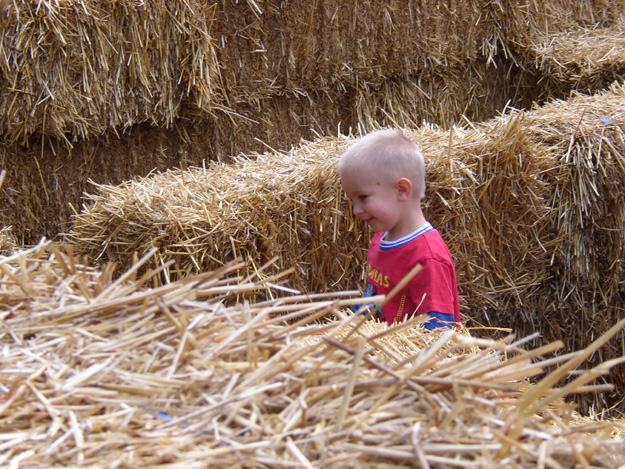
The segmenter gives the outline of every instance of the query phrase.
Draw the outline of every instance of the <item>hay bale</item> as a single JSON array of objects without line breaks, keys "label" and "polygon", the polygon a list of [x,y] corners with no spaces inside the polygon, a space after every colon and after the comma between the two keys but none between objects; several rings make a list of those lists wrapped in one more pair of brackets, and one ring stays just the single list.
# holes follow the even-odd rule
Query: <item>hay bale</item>
[{"label": "hay bale", "polygon": [[[225,1],[210,5],[199,2],[73,2],[37,4],[23,1],[7,3],[3,9],[0,72],[0,115],[6,116],[0,128],[4,140],[28,143],[31,135],[45,134],[72,141],[125,130],[140,123],[169,127],[180,117],[229,118],[239,127],[252,122],[262,127],[255,136],[275,147],[274,138],[282,129],[266,115],[286,98],[292,118],[284,120],[300,131],[308,126],[306,114],[318,133],[326,133],[326,124],[334,132],[337,122],[336,103],[346,96],[352,119],[343,126],[359,124],[406,125],[401,118],[408,115],[415,124],[423,120],[449,125],[464,115],[475,121],[490,117],[512,98],[514,106],[523,80],[520,76],[510,83],[511,68],[530,69],[520,61],[518,47],[531,43],[547,22],[551,32],[617,21],[620,9],[610,4],[583,1],[573,8],[565,1],[484,3],[477,0],[427,4],[411,1],[397,5],[366,0],[355,4],[332,0],[321,3],[268,1],[262,3]],[[380,113],[375,104],[386,101],[389,89],[399,96]],[[489,76],[496,76],[500,86],[484,87]]]},{"label": "hay bale", "polygon": [[621,80],[625,69],[625,55],[622,50],[625,43],[625,30],[621,21],[615,25],[604,27],[583,28],[571,31],[543,33],[537,33],[526,53],[528,62],[533,59],[536,67],[544,77],[543,82],[544,89],[550,93],[552,97],[565,96],[572,90],[580,91],[589,93],[606,88],[614,81]]},{"label": "hay bale", "polygon": [[[462,203],[439,209],[441,226],[447,228],[453,256],[458,259],[460,275],[470,283],[461,289],[469,294],[467,316],[478,319],[481,324],[502,326],[509,325],[523,335],[538,330],[548,340],[562,340],[569,351],[582,346],[619,320],[625,297],[622,281],[625,219],[622,209],[624,202],[621,188],[625,180],[623,118],[625,106],[625,89],[619,84],[607,91],[593,95],[580,95],[565,101],[555,101],[518,117],[520,124],[508,133],[504,129],[514,123],[516,113],[475,127],[474,132],[483,136],[480,146],[469,146],[472,156],[462,159],[468,163],[473,157],[480,174],[490,174],[479,179],[476,193],[465,193]],[[624,353],[621,339],[610,343],[591,363],[620,356]],[[618,394],[595,395],[596,401],[583,402],[585,407],[623,405]],[[452,136],[454,144],[456,157],[466,150],[464,139]],[[607,379],[620,387],[625,377],[619,371]],[[496,151],[483,152],[489,140]],[[502,167],[500,163],[507,158],[508,164]],[[472,244],[461,250],[468,240]]]},{"label": "hay bale", "polygon": [[[593,390],[593,379],[616,364],[612,362],[578,373],[574,383],[562,387],[562,378],[624,326],[622,322],[587,348],[560,358],[549,358],[560,343],[532,349],[526,346],[531,337],[515,341],[510,337],[500,341],[473,338],[465,331],[427,332],[407,324],[388,327],[344,314],[350,300],[336,294],[224,306],[222,299],[243,290],[266,289],[265,283],[237,277],[237,264],[155,288],[147,288],[144,283],[154,271],[139,279],[136,268],[150,262],[151,252],[113,281],[110,268],[99,270],[83,265],[72,255],[47,242],[0,260],[0,293],[11,310],[3,311],[0,326],[3,366],[0,376],[0,422],[4,431],[0,465],[113,467],[117,465],[206,467],[269,466],[377,467],[381,464],[480,467],[574,467],[616,467],[623,464],[623,422],[595,417],[583,418],[564,399],[573,393]],[[321,325],[308,320],[288,326],[271,312],[283,313],[288,307],[292,317],[307,318],[311,311],[334,314],[337,320]],[[555,363],[559,367],[534,385],[526,378]]]},{"label": "hay bale", "polygon": [[[13,227],[9,226],[0,228],[0,255],[9,253],[13,251],[17,246],[17,244],[13,234],[12,228]],[[1,190],[5,177],[6,173],[5,169],[0,172],[0,188]],[[1,11],[1,5],[0,8]]]},{"label": "hay bale", "polygon": [[0,135],[8,142],[28,143],[31,134],[50,135],[69,142],[100,135],[105,132],[118,132],[144,122],[159,126],[171,126],[179,116],[183,100],[208,112],[217,89],[218,72],[214,45],[208,32],[212,9],[197,1],[116,2],[74,0],[66,2],[43,2],[15,1],[6,5],[3,13],[0,71]]},{"label": "hay bale", "polygon": [[[338,0],[319,3],[303,1],[287,2],[267,2],[256,9],[248,3],[225,2],[218,8],[214,34],[221,47],[218,52],[223,68],[222,75],[227,91],[228,105],[236,109],[239,103],[256,104],[260,110],[275,96],[305,96],[311,104],[309,112],[315,112],[319,92],[328,94],[333,100],[347,94],[352,113],[365,114],[365,119],[355,121],[365,124],[370,117],[380,125],[374,103],[388,93],[387,88],[397,86],[392,94],[399,93],[406,106],[389,106],[384,108],[390,118],[400,118],[402,114],[412,115],[415,123],[424,120],[438,122],[456,119],[481,98],[474,94],[466,103],[466,92],[455,98],[447,96],[447,106],[431,105],[446,95],[437,89],[451,83],[456,87],[470,89],[482,80],[491,54],[497,48],[492,43],[501,19],[495,17],[496,9],[477,1],[455,2],[453,6],[410,1],[396,4],[367,1],[346,4]],[[324,113],[336,114],[331,105]],[[234,24],[238,34],[232,35]],[[425,100],[429,105],[419,106]]]},{"label": "hay bale", "polygon": [[[242,126],[251,121],[265,128],[254,136],[272,144],[263,133],[278,134],[282,129],[265,117],[285,96],[291,105],[290,114],[305,120],[312,108],[320,111],[310,118],[318,132],[325,131],[325,121],[336,130],[336,110],[324,117],[346,93],[353,113],[361,114],[365,108],[375,109],[368,95],[383,93],[383,88],[398,83],[405,88],[404,103],[415,92],[419,102],[405,109],[389,107],[384,111],[391,117],[411,114],[417,123],[423,118],[437,122],[456,118],[484,99],[463,93],[445,107],[417,106],[425,99],[429,102],[439,97],[427,89],[440,80],[471,90],[481,81],[494,49],[492,43],[498,22],[489,7],[473,0],[448,9],[437,5],[388,5],[369,1],[347,6],[336,0],[320,6],[309,2],[222,2],[209,7],[200,2],[94,2],[78,0],[61,4],[8,3],[2,16],[4,39],[0,45],[5,60],[0,63],[0,83],[3,99],[0,103],[0,115],[5,115],[0,133],[7,142],[29,143],[30,135],[43,134],[73,141],[127,129],[143,122],[159,126],[171,126],[178,117],[201,116],[209,121],[218,113]],[[308,112],[297,112],[300,106],[306,106]]]},{"label": "hay bale", "polygon": [[7,255],[13,252],[18,246],[18,244],[13,233],[12,227],[6,227],[0,228],[0,254]]},{"label": "hay bale", "polygon": [[[612,82],[621,80],[623,75],[623,58],[618,45],[622,43],[623,37],[622,25],[625,20],[625,10],[621,2],[601,2],[586,0],[574,3],[561,0],[552,0],[547,2],[533,2],[517,6],[512,2],[503,6],[506,10],[508,39],[504,39],[508,44],[515,62],[525,76],[521,87],[530,86],[534,89],[519,89],[521,95],[532,95],[534,100],[539,103],[558,98],[568,98],[573,90],[591,94],[608,87]],[[520,107],[514,101],[513,106]]]},{"label": "hay bale", "polygon": [[85,210],[78,215],[68,235],[78,252],[94,259],[106,259],[126,266],[136,251],[142,253],[157,246],[163,263],[173,258],[176,264],[164,271],[164,281],[173,281],[199,271],[208,270],[241,257],[253,272],[277,256],[277,263],[264,274],[295,268],[288,281],[290,287],[304,291],[322,291],[332,285],[344,284],[355,275],[360,276],[365,233],[348,238],[343,236],[345,223],[354,223],[334,170],[335,157],[348,142],[345,137],[324,139],[304,145],[287,153],[270,153],[239,156],[233,164],[214,163],[205,168],[192,168],[185,171],[172,170],[128,181],[118,186],[98,185],[99,194],[90,195]]},{"label": "hay bale", "polygon": [[[352,137],[328,138],[302,144],[288,153],[278,152],[241,156],[232,164],[218,163],[205,168],[169,171],[129,181],[119,186],[98,185],[98,193],[89,194],[84,209],[76,218],[67,238],[79,253],[127,266],[135,252],[143,253],[157,245],[164,260],[175,259],[176,265],[166,271],[168,281],[213,268],[240,256],[251,266],[259,266],[277,256],[276,270],[296,269],[287,281],[291,287],[303,291],[321,291],[329,288],[350,289],[361,283],[369,232],[355,221],[334,170],[337,156],[353,141]],[[507,285],[506,298],[512,290],[521,297],[538,282],[528,277],[526,266],[530,263],[536,268],[538,260],[545,258],[544,249],[535,239],[533,223],[546,219],[549,186],[535,175],[546,174],[554,163],[527,135],[517,131],[522,120],[514,118],[486,126],[483,131],[455,127],[453,135],[435,126],[426,126],[406,132],[422,144],[428,161],[430,197],[424,209],[456,250],[460,284],[482,299],[480,311],[489,303],[499,307],[500,301],[493,293],[493,285]],[[511,207],[528,226],[506,225],[502,234],[493,235],[491,229]],[[491,253],[506,249],[510,239],[516,244],[515,257],[496,259]],[[486,183],[497,196],[491,199],[481,189]],[[530,183],[532,190],[526,191],[525,183]],[[525,155],[525,160],[519,160],[518,153]],[[483,218],[475,217],[481,209]]]},{"label": "hay bale", "polygon": [[[0,85],[3,89],[0,164],[9,170],[0,213],[0,224],[11,225],[24,243],[35,244],[41,236],[56,238],[80,204],[80,195],[90,188],[87,179],[107,185],[169,167],[201,165],[204,160],[227,160],[240,152],[264,151],[268,147],[287,149],[302,138],[336,134],[338,128],[372,127],[378,122],[411,125],[426,117],[452,122],[460,112],[473,116],[490,115],[510,98],[503,93],[488,93],[485,82],[462,91],[466,69],[479,66],[479,44],[487,35],[482,29],[486,23],[473,24],[481,10],[475,1],[457,11],[443,9],[390,7],[371,1],[346,10],[338,1],[320,8],[308,3],[267,2],[259,8],[254,2],[224,2],[207,9],[199,2],[172,3],[76,2],[40,6],[20,1],[7,5],[2,26],[6,34],[1,46],[7,59],[0,66]],[[436,36],[457,22],[453,40]],[[420,34],[413,34],[426,15],[433,18]],[[496,72],[498,82],[503,86],[505,72]],[[366,32],[368,44],[354,40]],[[158,58],[148,49],[165,51]],[[462,39],[468,35],[476,37],[470,44]],[[459,70],[447,74],[449,63]],[[219,79],[215,78],[217,63],[220,68]],[[175,121],[175,129],[164,129]],[[40,42],[27,39],[40,36]]]},{"label": "hay bale", "polygon": [[94,186],[89,182],[118,184],[132,176],[146,175],[155,170],[164,170],[171,166],[184,167],[193,163],[200,164],[210,153],[211,141],[205,138],[204,128],[191,129],[177,128],[168,130],[148,127],[136,127],[127,134],[116,137],[79,141],[70,149],[61,141],[43,137],[38,144],[28,148],[0,142],[0,167],[6,168],[5,184],[0,189],[0,225],[12,226],[21,246],[35,245],[41,238],[56,239],[59,233],[68,229],[68,223],[80,207],[82,194]]}]

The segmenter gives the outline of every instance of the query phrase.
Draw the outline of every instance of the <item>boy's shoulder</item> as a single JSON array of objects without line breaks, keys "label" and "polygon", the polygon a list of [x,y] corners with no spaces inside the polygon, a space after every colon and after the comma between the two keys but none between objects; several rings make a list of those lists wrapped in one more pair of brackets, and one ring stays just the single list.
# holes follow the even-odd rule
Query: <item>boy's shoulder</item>
[{"label": "boy's shoulder", "polygon": [[413,251],[419,251],[423,257],[440,258],[447,259],[450,255],[448,248],[440,233],[435,228],[414,239],[415,243],[413,247]]},{"label": "boy's shoulder", "polygon": [[451,257],[451,255],[447,245],[441,235],[437,230],[432,230],[424,235],[424,242],[428,244],[433,253],[436,253],[437,255],[441,255],[446,258]]}]

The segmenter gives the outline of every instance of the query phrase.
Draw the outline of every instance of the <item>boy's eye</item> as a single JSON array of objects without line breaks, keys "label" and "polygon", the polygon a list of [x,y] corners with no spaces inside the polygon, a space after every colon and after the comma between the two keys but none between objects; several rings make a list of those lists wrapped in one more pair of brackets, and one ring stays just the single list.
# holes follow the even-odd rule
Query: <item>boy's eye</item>
[{"label": "boy's eye", "polygon": [[362,195],[358,196],[358,198],[359,200],[364,202],[366,200],[368,196],[366,195]]}]

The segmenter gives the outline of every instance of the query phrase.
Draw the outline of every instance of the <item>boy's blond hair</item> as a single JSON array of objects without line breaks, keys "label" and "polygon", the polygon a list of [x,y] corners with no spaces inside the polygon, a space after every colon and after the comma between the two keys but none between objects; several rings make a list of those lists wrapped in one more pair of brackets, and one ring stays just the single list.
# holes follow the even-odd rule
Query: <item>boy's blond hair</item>
[{"label": "boy's blond hair", "polygon": [[419,145],[409,139],[400,131],[396,129],[382,129],[368,134],[358,139],[340,156],[337,169],[339,175],[357,170],[371,171],[385,180],[393,181],[399,178],[406,178],[412,183],[414,196],[423,199],[425,192],[425,162]]}]

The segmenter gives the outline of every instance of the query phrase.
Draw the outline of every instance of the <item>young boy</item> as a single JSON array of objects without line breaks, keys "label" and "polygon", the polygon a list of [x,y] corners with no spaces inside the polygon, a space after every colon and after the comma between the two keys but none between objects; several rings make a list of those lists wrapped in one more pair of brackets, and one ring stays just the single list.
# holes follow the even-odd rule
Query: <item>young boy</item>
[{"label": "young boy", "polygon": [[420,147],[402,134],[399,130],[386,129],[376,131],[360,138],[341,155],[337,168],[342,186],[353,205],[353,213],[370,226],[375,233],[367,255],[367,285],[365,296],[386,295],[419,263],[423,269],[377,313],[376,319],[392,324],[411,317],[415,314],[428,314],[430,319],[424,325],[429,330],[442,327],[452,327],[460,323],[458,295],[454,264],[450,252],[439,234],[426,220],[422,212],[421,203],[425,193],[425,165]]}]

